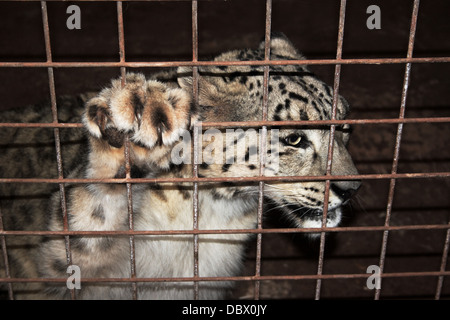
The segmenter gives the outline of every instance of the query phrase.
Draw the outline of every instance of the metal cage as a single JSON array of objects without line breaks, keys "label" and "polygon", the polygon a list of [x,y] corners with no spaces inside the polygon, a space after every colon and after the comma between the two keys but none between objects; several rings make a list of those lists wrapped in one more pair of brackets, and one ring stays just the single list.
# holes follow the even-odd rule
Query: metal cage
[{"label": "metal cage", "polygon": [[[264,284],[276,288],[282,283],[309,283],[301,290],[310,290],[309,296],[318,299],[324,298],[323,285],[334,281],[338,286],[345,286],[352,281],[362,288],[369,275],[366,270],[367,265],[360,261],[359,272],[347,272],[337,267],[335,273],[326,269],[327,257],[326,250],[331,244],[324,234],[360,234],[378,250],[378,254],[368,259],[380,268],[381,288],[369,291],[365,288],[364,294],[350,293],[350,297],[366,297],[383,298],[385,284],[394,288],[391,296],[408,296],[401,290],[395,294],[395,289],[403,284],[402,279],[421,279],[428,283],[433,282],[434,292],[420,292],[418,296],[438,299],[448,297],[450,293],[448,278],[450,274],[447,264],[450,240],[450,203],[444,199],[439,210],[447,222],[392,224],[394,197],[398,191],[411,181],[440,181],[439,186],[449,193],[450,163],[447,157],[442,160],[445,170],[417,172],[399,169],[402,163],[400,155],[405,126],[439,125],[448,127],[450,122],[449,102],[438,99],[443,107],[443,115],[431,116],[429,111],[425,116],[407,117],[408,95],[415,65],[430,65],[447,66],[450,62],[449,53],[438,56],[422,54],[418,57],[413,54],[417,27],[421,25],[419,17],[419,0],[405,1],[410,5],[404,9],[409,12],[410,20],[408,47],[403,57],[381,57],[343,58],[344,34],[346,22],[347,0],[335,1],[339,8],[335,57],[303,60],[270,60],[270,47],[266,46],[264,61],[248,61],[214,62],[199,59],[199,30],[198,17],[201,10],[202,1],[191,1],[192,55],[190,60],[164,61],[128,61],[126,54],[124,7],[128,1],[116,1],[117,15],[119,61],[55,61],[52,52],[52,33],[46,1],[40,1],[46,57],[46,61],[0,61],[0,69],[13,73],[22,69],[47,69],[53,123],[0,123],[0,128],[53,128],[56,144],[56,157],[58,165],[59,178],[29,178],[25,179],[0,177],[0,184],[35,183],[55,184],[59,186],[64,223],[64,231],[21,231],[5,230],[2,225],[0,211],[0,239],[6,274],[0,281],[9,285],[8,298],[14,299],[13,283],[24,282],[65,282],[67,279],[13,278],[9,272],[7,237],[34,236],[64,236],[66,241],[67,265],[71,265],[71,236],[82,235],[113,235],[129,237],[131,273],[129,278],[108,278],[82,279],[82,282],[117,282],[130,283],[134,288],[134,297],[138,299],[136,287],[138,283],[167,281],[194,282],[194,286],[200,281],[231,280],[241,284],[241,297],[258,299],[269,297],[262,292]],[[330,127],[330,141],[334,140],[336,125],[350,124],[357,128],[362,135],[364,128],[386,125],[397,130],[388,138],[393,149],[392,162],[387,164],[387,172],[380,173],[368,172],[352,176],[341,176],[331,175],[332,160],[328,162],[327,173],[322,176],[307,177],[303,176],[235,178],[204,178],[198,176],[198,165],[194,165],[193,177],[188,179],[137,179],[131,178],[129,165],[126,178],[102,180],[70,179],[64,177],[59,134],[60,130],[83,127],[81,123],[59,123],[57,116],[57,91],[55,87],[54,69],[77,68],[119,68],[123,80],[127,69],[134,68],[158,68],[178,66],[193,66],[194,99],[198,99],[198,76],[197,67],[209,65],[230,66],[245,65],[264,66],[264,95],[261,110],[261,121],[204,123],[203,127],[227,128],[246,127],[261,128],[264,135],[271,126],[305,126],[324,125]],[[264,183],[275,180],[288,182],[317,180],[326,182],[324,212],[325,219],[331,181],[345,179],[378,182],[388,185],[386,198],[380,224],[365,223],[340,227],[315,229],[298,229],[281,225],[266,228],[263,224],[263,201]],[[334,96],[332,120],[320,121],[267,121],[268,82],[271,65],[301,65],[333,67]],[[400,104],[392,113],[397,115],[369,118],[352,118],[345,120],[336,120],[337,94],[342,89],[341,70],[349,66],[397,66],[403,69],[403,83],[399,94]],[[64,183],[88,183],[118,183],[127,185],[129,225],[128,231],[71,231],[68,225]],[[193,190],[194,223],[190,231],[169,230],[161,231],[133,231],[132,183],[191,182]],[[224,181],[254,182],[259,184],[258,227],[250,230],[199,230],[198,225],[198,186],[205,182],[220,182]],[[138,235],[158,235],[163,234],[191,234],[194,239],[194,276],[186,278],[137,278],[135,272],[134,249],[134,237]],[[246,274],[235,277],[200,277],[198,271],[198,234],[248,233],[257,235],[250,257]],[[292,239],[295,235],[319,231],[321,234],[317,252],[310,260],[315,269],[313,273],[294,271],[289,274],[267,273],[261,271],[264,261],[263,244],[276,237],[287,235]],[[393,234],[415,232],[439,232],[441,242],[437,244],[441,249],[440,253],[433,251],[433,255],[439,257],[440,263],[435,269],[404,271],[386,271],[385,264],[389,258],[388,249]],[[264,30],[266,44],[271,42],[273,0],[266,0]],[[274,294],[270,298],[296,297],[290,291],[277,295],[278,289],[273,289]],[[332,159],[333,143],[329,143],[328,159]],[[198,285],[193,296],[198,299]],[[76,298],[76,291],[72,288],[72,298]],[[125,152],[129,163],[128,145]],[[422,258],[426,260],[429,253],[425,252]],[[247,297],[244,292],[252,292]],[[267,251],[275,246],[269,245]]]}]

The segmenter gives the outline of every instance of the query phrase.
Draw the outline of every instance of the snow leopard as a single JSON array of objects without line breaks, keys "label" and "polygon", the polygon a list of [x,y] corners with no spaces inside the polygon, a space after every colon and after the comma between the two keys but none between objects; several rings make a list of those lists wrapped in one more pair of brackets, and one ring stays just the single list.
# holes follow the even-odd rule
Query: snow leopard
[{"label": "snow leopard", "polygon": [[[265,57],[264,41],[258,48],[228,51],[217,56],[212,65],[204,64],[197,67],[198,79],[194,81],[192,66],[183,66],[149,75],[130,72],[124,78],[114,79],[100,92],[60,98],[57,102],[59,123],[82,123],[83,127],[57,128],[1,128],[2,146],[0,173],[2,178],[46,178],[89,179],[90,182],[38,183],[6,183],[2,185],[1,210],[4,230],[41,231],[127,231],[131,228],[138,233],[133,236],[133,265],[130,261],[130,235],[114,235],[72,234],[68,236],[46,234],[5,236],[10,278],[39,278],[43,281],[11,283],[15,298],[83,299],[193,299],[196,285],[199,299],[225,299],[234,282],[214,278],[240,275],[245,255],[246,242],[254,235],[241,230],[257,228],[260,182],[250,179],[215,181],[214,178],[317,176],[326,175],[330,140],[330,125],[305,126],[304,121],[332,120],[333,89],[302,64],[271,65],[264,85],[264,64],[219,65],[223,61],[262,61]],[[308,179],[291,181],[271,179],[263,182],[264,202],[273,205],[298,228],[322,228],[324,207],[327,203],[326,227],[336,227],[341,223],[344,207],[361,185],[359,180],[330,181],[329,196],[325,202],[325,181]],[[352,175],[358,172],[346,147],[350,135],[349,125],[335,126],[331,175]],[[19,112],[12,110],[2,113],[0,122],[52,122],[52,115],[41,105],[34,105]],[[297,125],[267,127],[265,132],[259,128],[201,128],[202,123],[242,122],[261,121],[264,102],[267,107],[267,121],[303,121]],[[270,45],[270,60],[302,60],[306,59],[283,34],[273,34]],[[80,269],[81,287],[70,291],[66,282],[43,280],[68,278],[68,262]],[[338,95],[334,119],[344,120],[350,111],[349,103]],[[86,281],[95,278],[128,279],[132,273],[137,284],[124,281],[102,282]],[[55,160],[55,133],[59,137],[63,169]],[[179,231],[174,234],[145,234],[145,231]],[[0,276],[6,278],[4,259],[0,259]],[[193,235],[194,222],[197,230],[218,231]],[[197,257],[193,257],[194,236],[197,242]],[[165,281],[138,281],[149,278],[161,278]],[[130,210],[133,220],[130,225]]]}]

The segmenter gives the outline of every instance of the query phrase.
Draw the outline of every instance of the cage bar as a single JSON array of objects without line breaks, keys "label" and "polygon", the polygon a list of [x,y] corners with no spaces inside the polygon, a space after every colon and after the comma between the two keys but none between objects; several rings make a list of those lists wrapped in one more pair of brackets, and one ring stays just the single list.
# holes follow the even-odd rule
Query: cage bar
[{"label": "cage bar", "polygon": [[139,62],[0,62],[0,67],[15,68],[47,68],[49,67],[62,68],[60,67],[69,68],[103,67],[108,68],[121,67],[134,68],[157,67],[174,67],[185,66],[189,67],[198,66],[267,66],[290,65],[360,65],[400,64],[411,63],[446,63],[450,62],[450,57],[419,57],[415,58],[369,58],[353,59],[347,58],[339,59],[321,59],[289,60],[277,60],[265,61],[261,60],[249,61],[195,61],[183,61]]},{"label": "cage bar", "polygon": [[118,179],[114,178],[106,179],[90,179],[84,178],[80,179],[74,178],[57,179],[51,178],[1,178],[0,183],[60,183],[63,181],[67,183],[79,184],[88,183],[117,183],[122,184],[127,182],[132,183],[154,183],[161,182],[169,183],[192,182],[206,183],[207,182],[259,182],[263,181],[267,182],[274,181],[286,182],[305,181],[316,181],[337,180],[374,180],[397,179],[439,178],[445,178],[450,177],[450,172],[425,172],[421,173],[371,174],[349,175],[332,175],[328,176],[324,175],[312,176],[281,176],[273,177],[269,176],[255,177],[227,177],[183,178],[130,178]]},{"label": "cage bar", "polygon": [[[260,127],[264,125],[269,127],[274,126],[278,127],[293,126],[315,127],[320,126],[342,125],[346,124],[353,125],[376,124],[392,124],[431,123],[445,123],[450,122],[450,117],[424,117],[422,118],[407,118],[365,119],[324,120],[313,120],[303,121],[296,120],[274,121],[251,121],[209,122],[202,122],[202,127],[229,128],[234,128],[238,127],[243,128]],[[0,127],[11,128],[81,128],[84,126],[80,123],[0,123]]]},{"label": "cage bar", "polygon": [[[264,61],[270,61],[271,18],[272,10],[272,0],[266,0],[265,38],[264,39],[265,43],[264,48]],[[261,118],[263,123],[268,120],[268,118],[269,73],[270,71],[269,66],[264,66],[263,71],[263,87],[262,112]],[[265,162],[266,161],[265,157],[267,150],[267,126],[263,125],[261,127],[261,134],[259,148],[260,148],[259,159],[260,163],[259,170],[259,176],[264,176]],[[264,206],[264,182],[260,181],[258,187],[258,197],[257,220],[257,229],[261,230],[263,228],[262,223],[262,218]],[[262,233],[256,233],[256,250],[255,273],[256,278],[261,275],[262,240]],[[254,300],[260,300],[260,281],[254,281]]]},{"label": "cage bar", "polygon": [[[341,0],[340,5],[338,34],[336,60],[340,60],[342,56],[342,52],[345,20],[346,0]],[[340,82],[341,66],[340,64],[336,64],[335,68],[334,83],[331,120],[335,120],[338,101],[339,99],[339,86]],[[328,148],[327,161],[326,176],[330,176],[331,174],[335,134],[336,125],[330,125],[329,141]],[[326,226],[327,222],[328,207],[330,188],[330,181],[328,178],[325,182],[325,186],[323,210],[322,226]],[[320,275],[323,273],[324,256],[325,246],[325,232],[321,232],[320,237],[320,248],[318,262],[318,269],[317,274]],[[320,300],[321,283],[321,279],[318,279],[316,283],[315,299]]]},{"label": "cage bar", "polygon": [[[413,53],[415,34],[420,0],[414,0],[410,29],[408,46],[407,57],[412,57]],[[403,86],[399,116],[399,120],[405,118],[406,101],[410,79],[411,67],[411,63],[407,63],[405,69]],[[397,173],[403,128],[403,124],[399,122],[397,129],[396,141],[395,145],[394,154],[391,172],[393,174]],[[389,192],[387,205],[385,222],[385,226],[389,226],[391,217],[393,201],[395,192],[396,181],[394,178],[390,180]],[[383,237],[381,249],[379,265],[381,274],[383,273],[389,232],[386,229],[383,233]],[[380,281],[380,288],[375,288],[375,300],[379,300],[381,291],[381,287],[382,281]]]},{"label": "cage bar", "polygon": [[[2,255],[3,261],[5,268],[5,279],[11,279],[10,266],[7,251],[6,237],[4,235],[0,236],[0,242],[2,249]],[[14,294],[12,284],[11,282],[5,282],[7,283],[8,293],[8,299],[10,300],[14,300]],[[0,207],[0,232],[4,230],[3,217],[1,209],[1,205]]]},{"label": "cage bar", "polygon": [[375,226],[353,227],[332,227],[310,228],[289,228],[251,229],[215,229],[211,230],[207,229],[191,230],[137,230],[95,231],[21,231],[15,231],[6,230],[0,231],[0,236],[63,236],[67,235],[92,236],[118,236],[141,235],[159,235],[206,234],[241,234],[245,233],[252,234],[262,233],[266,234],[273,233],[298,233],[343,232],[362,232],[373,231],[377,232],[386,230],[391,231],[431,230],[449,230],[450,226],[439,224],[430,224],[426,225],[414,225],[392,226]]},{"label": "cage bar", "polygon": [[[49,25],[48,18],[47,6],[45,1],[41,1],[41,6],[46,53],[47,62],[52,62],[52,56]],[[48,67],[48,78],[50,93],[50,99],[53,123],[58,124],[58,116],[56,98],[56,93],[53,67]],[[59,128],[53,128],[54,134],[56,151],[58,178],[64,180],[60,137]],[[65,188],[64,183],[59,183],[59,187],[60,203],[62,212],[63,226],[64,231],[69,230],[68,217]],[[67,268],[72,264],[72,256],[69,236],[64,237],[65,242],[66,258]],[[71,298],[73,301],[76,297],[75,289],[70,289]]]},{"label": "cage bar", "polygon": [[[367,274],[361,273],[352,273],[350,274],[325,274],[319,275],[315,274],[307,275],[279,275],[257,276],[214,277],[201,277],[201,281],[265,281],[272,280],[276,281],[291,280],[315,280],[319,279],[323,280],[338,279],[356,279],[360,278],[367,279]],[[122,283],[145,282],[192,282],[197,280],[199,278],[193,277],[171,277],[149,278],[137,278],[133,279],[128,277],[126,278],[82,278],[80,283]],[[421,272],[400,272],[384,273],[379,277],[384,278],[399,278],[422,277],[433,277],[450,276],[450,271],[425,271]],[[0,282],[23,283],[37,283],[41,282],[56,283],[64,283],[68,280],[65,278],[14,278],[8,279],[0,278]]]},{"label": "cage bar", "polygon": [[[124,27],[123,12],[122,1],[117,1],[117,16],[118,28],[119,52],[120,62],[125,62],[125,42]],[[128,222],[128,227],[130,231],[134,230],[133,198],[132,191],[132,183],[127,182],[126,185],[127,200]],[[131,234],[129,238],[130,254],[130,278],[136,278],[135,244],[135,240],[134,235]],[[130,147],[130,141],[128,135],[124,139],[125,174],[127,178],[131,178]],[[126,84],[126,67],[122,66],[120,69],[121,77],[121,83],[122,89]],[[137,300],[138,298],[137,282],[132,282],[132,296],[133,300]]]},{"label": "cage bar", "polygon": [[[444,245],[443,250],[441,261],[440,271],[445,273],[448,258],[450,242],[450,228],[448,229],[447,230],[446,237]],[[442,276],[439,276],[436,289],[435,300],[439,300],[441,296],[443,284],[444,282],[444,275],[440,275]],[[450,226],[450,221],[449,224]]]},{"label": "cage bar", "polygon": [[[198,1],[192,1],[192,61],[198,61]],[[193,230],[199,230],[199,196],[198,183],[194,181],[193,186]],[[194,268],[193,270],[194,278],[199,279],[199,238],[198,234],[193,234],[193,254]],[[192,168],[194,178],[198,178],[198,161],[199,147],[198,143],[199,135],[197,128],[194,128],[193,133],[193,144],[194,162]],[[199,79],[198,66],[193,66],[193,103],[197,109],[199,105]],[[193,288],[193,296],[194,300],[199,300],[199,285],[198,281],[194,281]]]}]

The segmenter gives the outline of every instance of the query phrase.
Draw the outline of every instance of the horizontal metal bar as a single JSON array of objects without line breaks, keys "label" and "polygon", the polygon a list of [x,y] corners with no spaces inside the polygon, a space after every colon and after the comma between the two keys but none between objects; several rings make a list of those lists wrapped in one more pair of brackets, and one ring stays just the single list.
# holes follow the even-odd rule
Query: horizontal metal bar
[{"label": "horizontal metal bar", "polygon": [[[183,1],[186,2],[190,2],[193,0],[74,0],[70,1],[75,3],[80,2],[121,2],[179,2]],[[39,2],[42,0],[8,0],[6,1],[15,2]],[[69,0],[46,0],[46,2],[66,2]],[[214,1],[221,2],[228,1],[226,0],[196,0],[199,1],[204,1],[212,2]]]},{"label": "horizontal metal bar", "polygon": [[[247,276],[221,277],[181,277],[139,278],[81,278],[80,283],[109,283],[113,282],[118,283],[155,282],[181,282],[204,281],[260,281],[275,280],[279,281],[292,280],[306,280],[329,279],[349,279],[368,278],[371,274],[364,273],[364,274],[357,273],[353,274],[329,274],[293,275],[267,275],[263,276],[259,275]],[[402,272],[382,273],[378,276],[382,278],[416,277],[433,277],[446,276],[450,275],[450,271],[424,271],[420,272]],[[38,283],[42,282],[49,283],[66,283],[68,278],[0,278],[0,283]]]},{"label": "horizontal metal bar", "polygon": [[0,128],[4,127],[7,128],[82,128],[85,126],[81,123],[0,123]]},{"label": "horizontal metal bar", "polygon": [[391,226],[372,226],[350,227],[333,227],[311,228],[275,228],[265,229],[261,228],[249,229],[227,229],[203,230],[199,229],[185,230],[126,230],[104,231],[47,231],[13,230],[15,231],[4,230],[0,231],[0,236],[87,236],[95,236],[99,237],[110,236],[147,236],[170,235],[182,235],[205,234],[253,234],[262,233],[266,234],[285,233],[308,233],[331,232],[344,232],[389,231],[403,231],[426,230],[441,230],[450,229],[450,224],[436,224],[432,225],[413,225]]},{"label": "horizontal metal bar", "polygon": [[333,175],[311,176],[270,176],[240,177],[211,177],[199,178],[195,177],[187,178],[128,178],[118,179],[114,178],[102,179],[84,179],[66,178],[62,179],[56,178],[0,178],[0,183],[71,183],[75,184],[96,183],[117,183],[121,184],[128,183],[186,183],[190,182],[197,183],[222,182],[234,182],[238,183],[255,182],[283,182],[306,181],[321,181],[332,180],[330,181],[342,180],[346,181],[353,180],[369,180],[392,179],[406,179],[429,178],[446,178],[450,177],[450,172],[425,172],[423,173],[406,173],[384,174],[371,174],[349,175]]},{"label": "horizontal metal bar", "polygon": [[367,119],[355,119],[333,120],[317,120],[295,121],[291,120],[287,121],[263,121],[219,122],[202,122],[201,127],[213,127],[217,128],[234,127],[251,127],[270,126],[268,127],[277,126],[275,127],[284,126],[315,126],[322,125],[320,126],[342,125],[347,124],[352,125],[375,124],[397,124],[402,123],[406,124],[411,123],[443,123],[450,122],[450,117],[430,117],[426,118],[403,118]]},{"label": "horizontal metal bar", "polygon": [[66,68],[113,67],[141,68],[148,67],[167,67],[190,66],[268,66],[291,65],[338,65],[365,64],[373,65],[390,64],[421,63],[450,63],[450,57],[430,57],[414,58],[390,58],[332,59],[314,59],[292,60],[264,60],[242,61],[159,61],[137,62],[128,62],[124,61],[118,62],[56,62],[52,61],[46,62],[0,62],[0,67],[5,68],[46,68],[50,67],[59,68]]},{"label": "horizontal metal bar", "polygon": [[[393,124],[434,123],[450,123],[450,117],[426,117],[422,118],[404,118],[364,119],[325,120],[316,120],[296,121],[292,120],[284,121],[238,121],[216,122],[201,122],[201,127],[209,128],[212,127],[216,128],[239,127],[257,127],[266,126],[270,127],[291,126],[314,126],[321,125],[325,126],[350,124],[348,125],[380,124]],[[80,128],[84,127],[82,123],[0,123],[0,128],[4,127],[9,128]]]}]

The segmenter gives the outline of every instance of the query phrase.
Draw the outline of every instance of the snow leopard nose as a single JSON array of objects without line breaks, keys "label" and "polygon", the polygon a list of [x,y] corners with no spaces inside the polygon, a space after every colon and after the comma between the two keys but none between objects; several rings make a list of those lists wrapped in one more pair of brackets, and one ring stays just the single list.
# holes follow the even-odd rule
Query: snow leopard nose
[{"label": "snow leopard nose", "polygon": [[361,183],[358,181],[350,181],[348,182],[333,182],[331,185],[331,189],[343,202],[344,203],[348,201],[357,191],[360,187]]}]

